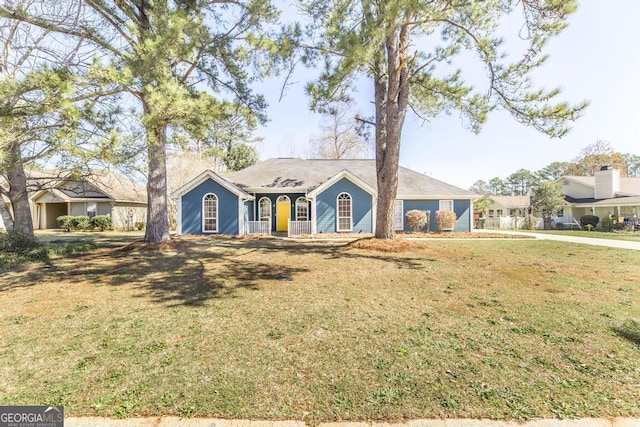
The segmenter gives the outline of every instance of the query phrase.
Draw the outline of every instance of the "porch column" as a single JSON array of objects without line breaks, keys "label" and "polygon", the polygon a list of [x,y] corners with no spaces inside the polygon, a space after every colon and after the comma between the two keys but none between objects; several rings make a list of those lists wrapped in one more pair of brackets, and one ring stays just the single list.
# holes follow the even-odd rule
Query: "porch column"
[{"label": "porch column", "polygon": [[242,236],[244,233],[244,199],[241,198],[243,197],[238,196],[238,235]]},{"label": "porch column", "polygon": [[316,200],[317,199],[313,198],[308,200],[312,201],[311,202],[311,233],[312,235],[317,234],[317,225],[316,204]]}]

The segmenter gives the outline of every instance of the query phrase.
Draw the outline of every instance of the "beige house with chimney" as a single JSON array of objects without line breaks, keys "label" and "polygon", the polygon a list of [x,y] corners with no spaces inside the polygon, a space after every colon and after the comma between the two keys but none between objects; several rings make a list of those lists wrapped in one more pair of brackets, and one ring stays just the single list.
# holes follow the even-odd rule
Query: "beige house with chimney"
[{"label": "beige house with chimney", "polygon": [[585,215],[595,215],[600,218],[609,215],[623,219],[628,222],[637,222],[640,215],[640,177],[621,177],[620,171],[611,167],[605,166],[593,176],[589,177],[581,176],[564,176],[557,181],[562,184],[568,205],[564,215],[578,220]]}]

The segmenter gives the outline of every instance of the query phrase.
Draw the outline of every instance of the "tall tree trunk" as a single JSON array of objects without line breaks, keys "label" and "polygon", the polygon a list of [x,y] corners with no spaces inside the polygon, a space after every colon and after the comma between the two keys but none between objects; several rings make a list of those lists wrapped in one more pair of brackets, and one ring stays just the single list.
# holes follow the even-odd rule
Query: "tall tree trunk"
[{"label": "tall tree trunk", "polygon": [[[35,240],[31,210],[29,203],[29,195],[27,189],[27,180],[22,161],[19,144],[12,144],[9,151],[9,167],[6,172],[6,176],[9,186],[7,194],[12,206],[13,216],[12,220],[7,223],[4,214],[5,226],[8,233],[14,235],[21,235],[32,240]],[[4,211],[9,211],[5,207]]]},{"label": "tall tree trunk", "polygon": [[[408,104],[408,67],[406,67],[406,55],[409,37],[408,26],[395,31],[387,38],[384,54],[381,54],[377,66],[378,72],[374,82],[376,113],[376,158],[377,188],[378,196],[377,201],[375,237],[382,239],[391,239],[395,238],[394,227],[394,205],[397,193],[400,145],[403,125]],[[386,61],[381,60],[386,56]]]},{"label": "tall tree trunk", "polygon": [[148,163],[148,175],[147,192],[148,198],[147,217],[147,221],[144,241],[150,243],[160,242],[169,240],[168,208],[167,203],[167,179],[166,156],[166,125],[159,125],[147,131]]}]

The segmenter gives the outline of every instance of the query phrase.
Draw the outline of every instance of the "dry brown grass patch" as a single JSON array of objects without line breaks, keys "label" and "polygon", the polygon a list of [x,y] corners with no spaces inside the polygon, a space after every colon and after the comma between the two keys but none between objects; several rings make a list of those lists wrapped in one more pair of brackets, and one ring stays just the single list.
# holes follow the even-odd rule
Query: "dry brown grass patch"
[{"label": "dry brown grass patch", "polygon": [[380,239],[372,237],[370,238],[358,239],[358,240],[351,242],[346,245],[348,248],[355,249],[371,250],[375,251],[392,253],[419,252],[429,251],[431,250],[421,243],[400,239]]}]

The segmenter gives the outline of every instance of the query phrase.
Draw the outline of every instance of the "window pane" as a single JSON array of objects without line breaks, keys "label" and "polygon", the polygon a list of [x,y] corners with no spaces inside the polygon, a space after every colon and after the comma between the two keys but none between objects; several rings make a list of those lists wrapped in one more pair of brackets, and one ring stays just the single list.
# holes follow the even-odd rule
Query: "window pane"
[{"label": "window pane", "polygon": [[264,198],[260,200],[259,209],[259,220],[262,221],[269,221],[271,217],[271,203],[269,199],[265,198]]},{"label": "window pane", "polygon": [[338,231],[350,231],[352,227],[351,208],[351,197],[348,193],[343,193],[338,196],[337,201],[337,216],[338,221],[337,223]]},{"label": "window pane", "polygon": [[203,231],[213,232],[217,232],[217,198],[214,194],[209,194],[204,197],[203,204]]},{"label": "window pane", "polygon": [[444,210],[453,211],[454,209],[452,200],[441,200],[439,203],[439,208],[440,210]]},{"label": "window pane", "polygon": [[296,200],[296,220],[299,221],[307,221],[308,219],[308,203],[307,199],[303,198],[300,198]]}]

